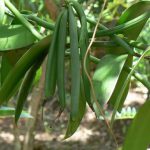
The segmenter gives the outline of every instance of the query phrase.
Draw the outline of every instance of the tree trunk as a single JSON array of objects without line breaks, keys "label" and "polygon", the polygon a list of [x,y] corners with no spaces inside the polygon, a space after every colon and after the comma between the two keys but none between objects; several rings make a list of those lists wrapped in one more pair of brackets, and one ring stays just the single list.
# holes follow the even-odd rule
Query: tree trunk
[{"label": "tree trunk", "polygon": [[15,125],[14,126],[14,137],[15,135],[14,144],[14,150],[21,150],[22,149],[21,144],[21,142],[19,138],[20,132],[19,128]]},{"label": "tree trunk", "polygon": [[34,134],[35,134],[34,132],[37,120],[38,114],[39,109],[42,101],[41,102],[43,95],[44,84],[45,78],[45,69],[46,65],[45,65],[46,63],[44,62],[42,67],[43,71],[42,69],[42,74],[39,84],[38,88],[36,87],[34,88],[33,93],[32,99],[29,107],[29,112],[33,117],[33,119],[29,119],[26,124],[27,129],[27,133],[26,133],[24,141],[23,150],[33,150],[34,144]]},{"label": "tree trunk", "polygon": [[44,0],[45,7],[51,19],[55,21],[56,20],[59,13],[63,4],[64,4],[64,0],[60,0],[59,3],[58,1],[56,5],[56,1],[52,0]]}]

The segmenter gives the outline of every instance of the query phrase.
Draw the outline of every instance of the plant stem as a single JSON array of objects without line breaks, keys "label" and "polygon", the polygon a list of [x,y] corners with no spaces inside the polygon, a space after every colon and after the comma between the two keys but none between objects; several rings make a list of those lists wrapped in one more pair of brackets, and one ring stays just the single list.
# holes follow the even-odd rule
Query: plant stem
[{"label": "plant stem", "polygon": [[[55,24],[52,24],[44,20],[43,20],[36,16],[32,15],[23,15],[22,13],[23,16],[29,20],[36,22],[39,26],[41,26],[45,28],[53,31],[55,27]],[[121,38],[131,46],[139,49],[144,50],[149,46],[145,44],[143,44],[143,43],[132,40],[129,40],[129,39],[125,37]],[[92,45],[94,47],[102,46],[104,47],[108,46],[108,47],[110,46],[111,47],[119,45],[116,42],[112,41],[94,41]],[[107,29],[105,31],[105,29],[100,32],[102,32],[106,33],[110,31],[109,30],[112,32],[116,29],[118,28],[118,29],[122,27],[119,27],[123,25],[118,25],[120,26],[117,26],[111,29]],[[95,24],[95,21],[91,20],[88,18],[87,17],[87,21],[93,24]],[[12,17],[15,17],[11,14],[6,12],[7,14],[8,15]],[[100,27],[104,28],[105,27],[101,24],[100,23]],[[91,34],[90,31],[89,34]],[[135,19],[137,19],[136,17]]]},{"label": "plant stem", "polygon": [[114,47],[118,45],[113,41],[96,41],[98,40],[94,41],[92,44],[92,47]]},{"label": "plant stem", "polygon": [[[26,15],[25,17],[32,20],[33,21],[34,21],[39,25],[51,30],[54,30],[55,26],[56,25],[47,22],[47,21],[40,19],[40,18],[33,15]],[[130,45],[131,46],[139,49],[144,50],[149,46],[145,44],[143,44],[143,43],[132,40],[127,39],[129,38],[124,37],[121,39],[128,43],[128,45]],[[112,47],[113,46],[117,46],[118,44],[116,42],[112,41],[94,41],[92,46],[96,47],[99,46],[108,46]],[[112,30],[112,31],[118,28],[122,28],[120,27],[122,25],[120,25],[118,26],[117,26],[111,29],[101,30],[105,33],[109,32],[108,31],[108,30]],[[103,27],[105,26],[101,25],[99,26]],[[93,21],[92,21],[93,23],[95,22]],[[135,19],[137,19],[136,17]],[[91,21],[90,19],[89,21]],[[88,21],[88,18],[87,19]]]},{"label": "plant stem", "polygon": [[38,39],[41,40],[43,38],[41,34],[35,29],[33,25],[26,20],[23,16],[14,6],[9,0],[4,0],[6,5],[11,11],[18,19],[33,35]]},{"label": "plant stem", "polygon": [[[127,38],[123,37],[122,39],[127,42],[130,46],[137,48],[141,50],[146,50],[146,48],[150,45],[143,44],[143,43],[132,40],[130,40]],[[94,41],[92,46],[95,47],[114,47],[119,45],[115,42],[113,41],[96,41],[98,40]]]},{"label": "plant stem", "polygon": [[137,72],[134,72],[133,76],[140,82],[149,90],[150,90],[150,86],[149,81],[144,78],[143,77],[142,75]]},{"label": "plant stem", "polygon": [[[138,24],[147,18],[149,18],[150,16],[150,12],[145,12],[145,13],[127,22],[122,24],[109,29],[104,29],[100,31],[97,31],[96,36],[97,37],[101,36],[105,36],[119,33],[122,33],[123,31],[128,29],[131,28],[137,24]],[[92,36],[93,32],[89,32],[89,36]]]},{"label": "plant stem", "polygon": [[[53,31],[55,27],[55,24],[50,23],[34,15],[30,15],[20,14],[22,15],[29,21],[33,21],[34,22],[40,26],[45,27],[43,28],[49,29]],[[9,12],[6,11],[5,14],[6,14],[10,17],[14,18],[15,16]]]},{"label": "plant stem", "polygon": [[128,38],[124,37],[123,36],[123,40],[127,42],[129,45],[142,50],[146,50],[147,49],[149,45],[143,44],[145,43],[135,41],[133,40],[129,40]]},{"label": "plant stem", "polygon": [[25,17],[31,20],[36,22],[39,26],[43,26],[45,28],[49,29],[53,31],[55,27],[55,25],[47,22],[47,21],[40,19],[40,18],[33,15],[24,15]]},{"label": "plant stem", "polygon": [[[134,52],[130,46],[122,39],[118,36],[114,34],[109,37],[113,37],[112,38],[116,43],[124,48],[130,55],[134,55]],[[87,21],[93,24],[94,25],[98,24],[94,21],[88,18],[87,17]],[[106,30],[108,30],[108,28],[101,24],[99,24],[99,28]]]},{"label": "plant stem", "polygon": [[[100,59],[92,55],[88,56],[90,57],[90,59],[93,63],[98,64],[100,60]],[[70,52],[65,52],[65,56],[68,57],[66,56],[70,56]],[[81,59],[81,56],[80,57]]]}]

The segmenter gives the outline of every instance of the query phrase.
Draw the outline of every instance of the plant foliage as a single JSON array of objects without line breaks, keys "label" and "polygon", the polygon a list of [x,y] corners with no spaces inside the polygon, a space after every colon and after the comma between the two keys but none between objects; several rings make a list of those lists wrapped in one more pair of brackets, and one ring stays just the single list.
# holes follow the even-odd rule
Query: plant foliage
[{"label": "plant foliage", "polygon": [[[71,81],[70,91],[71,99],[67,130],[65,138],[67,138],[73,135],[79,126],[85,113],[86,107],[86,103],[94,111],[98,119],[103,119],[107,121],[108,116],[104,114],[98,115],[97,111],[103,112],[106,105],[111,105],[113,108],[112,116],[110,119],[112,126],[115,119],[133,118],[135,114],[135,109],[122,109],[125,100],[129,89],[132,75],[149,89],[149,83],[144,79],[135,74],[137,67],[141,62],[149,59],[149,47],[143,43],[140,43],[136,40],[150,16],[150,1],[141,1],[134,4],[127,8],[120,16],[115,27],[109,29],[102,24],[98,24],[98,28],[95,39],[100,39],[104,36],[108,36],[107,41],[98,41],[96,47],[104,46],[106,51],[104,56],[99,59],[91,55],[91,53],[87,53],[87,49],[90,41],[90,38],[93,34],[93,29],[88,27],[91,26],[96,25],[97,22],[88,18],[82,7],[78,2],[71,0],[65,2],[54,25],[39,18],[30,12],[26,13],[22,13],[8,0],[0,0],[0,27],[0,46],[1,62],[0,79],[1,83],[0,92],[0,105],[7,104],[11,98],[17,94],[17,105],[15,111],[13,109],[2,107],[0,109],[0,116],[15,115],[15,120],[16,124],[22,114],[22,111],[37,71],[46,57],[48,56],[46,68],[45,84],[44,95],[46,99],[51,99],[55,94],[57,87],[60,107],[60,113],[69,106],[66,105],[65,70],[66,57],[69,57]],[[142,138],[142,134],[149,132],[149,119],[148,115],[149,109],[149,102],[146,102],[138,112],[131,126],[124,144],[124,150],[136,150],[140,147],[142,148],[138,150],[144,150],[150,141],[148,135]],[[90,63],[92,60],[97,66],[92,77],[90,73]],[[137,56],[137,63],[133,66],[133,58]],[[134,50],[137,46],[141,51],[138,53]],[[44,27],[46,32],[41,32],[40,27]],[[105,9],[103,13],[104,14],[108,13]],[[139,123],[141,128],[138,131]],[[95,93],[96,98],[92,97]],[[131,144],[134,137],[135,141]],[[24,116],[28,118],[30,116],[26,115]],[[126,7],[122,2],[121,5]],[[96,110],[101,108],[103,110]]]}]

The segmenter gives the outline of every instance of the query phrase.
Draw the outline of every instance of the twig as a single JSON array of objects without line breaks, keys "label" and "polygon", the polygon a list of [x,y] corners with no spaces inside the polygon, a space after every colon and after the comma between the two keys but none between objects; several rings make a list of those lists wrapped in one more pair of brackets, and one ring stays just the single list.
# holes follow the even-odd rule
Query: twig
[{"label": "twig", "polygon": [[43,38],[41,34],[37,31],[31,23],[27,21],[24,17],[14,6],[9,0],[4,0],[6,5],[10,10],[18,19],[33,35],[38,39],[41,40]]},{"label": "twig", "polygon": [[105,116],[102,106],[98,103],[95,93],[92,81],[90,75],[90,73],[89,75],[86,67],[86,61],[87,57],[91,50],[92,43],[94,42],[97,29],[98,29],[99,23],[101,19],[103,10],[104,10],[107,0],[104,0],[103,6],[102,7],[101,12],[99,16],[99,18],[94,30],[93,35],[91,39],[91,42],[90,42],[85,55],[84,60],[84,69],[87,76],[89,80],[91,86],[92,94],[93,99],[100,112],[104,119],[109,131],[113,138],[116,144],[117,149],[118,148],[118,144],[116,140],[116,138],[110,126],[108,121],[105,117]]}]

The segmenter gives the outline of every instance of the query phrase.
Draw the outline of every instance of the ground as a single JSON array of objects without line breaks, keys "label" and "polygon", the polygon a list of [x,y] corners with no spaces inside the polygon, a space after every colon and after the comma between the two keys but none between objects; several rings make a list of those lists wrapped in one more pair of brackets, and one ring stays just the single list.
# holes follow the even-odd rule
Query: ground
[{"label": "ground", "polygon": [[[55,120],[57,114],[51,110],[49,104],[47,104],[45,110],[45,114],[43,120],[41,118],[41,113],[39,113],[38,123],[36,127],[34,147],[34,150],[115,150],[115,142],[114,140],[108,131],[104,122],[105,121],[98,121],[96,120],[93,112],[88,108],[85,116],[83,120],[82,121],[81,125],[75,134],[70,138],[66,140],[63,140],[64,135],[67,124],[67,117],[66,113],[63,113],[61,117],[59,119]],[[10,150],[14,149],[14,138],[13,119],[11,118],[5,118],[0,119],[0,150]],[[127,99],[125,103],[125,106],[129,106],[128,105],[137,107],[141,105],[145,100],[147,95],[146,94],[147,92],[145,88],[135,88],[131,90],[130,91],[127,98]],[[124,139],[126,133],[130,123],[131,123],[131,120],[119,120],[115,122],[113,130],[117,140],[118,144],[120,145],[123,143]],[[25,120],[21,120],[19,127],[21,134],[19,137],[21,141],[23,141],[26,130],[24,126],[25,122]]]}]

